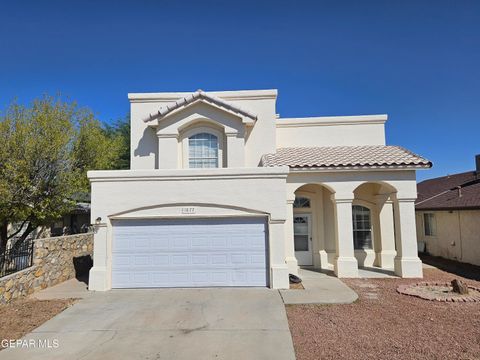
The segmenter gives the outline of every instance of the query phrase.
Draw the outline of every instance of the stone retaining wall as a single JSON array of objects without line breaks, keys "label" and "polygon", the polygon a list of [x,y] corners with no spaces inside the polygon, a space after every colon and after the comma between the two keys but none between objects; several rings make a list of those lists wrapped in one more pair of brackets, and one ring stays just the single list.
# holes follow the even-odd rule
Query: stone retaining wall
[{"label": "stone retaining wall", "polygon": [[33,266],[13,274],[0,278],[0,303],[7,303],[13,299],[28,295],[40,289],[52,286],[74,277],[88,274],[88,271],[92,264],[93,246],[93,233],[86,233],[59,237],[43,238],[35,240],[33,254]]}]

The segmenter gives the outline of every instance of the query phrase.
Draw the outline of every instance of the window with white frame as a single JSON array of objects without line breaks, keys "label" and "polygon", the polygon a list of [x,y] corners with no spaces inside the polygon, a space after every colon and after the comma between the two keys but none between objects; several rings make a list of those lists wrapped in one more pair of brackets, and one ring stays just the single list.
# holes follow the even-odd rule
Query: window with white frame
[{"label": "window with white frame", "polygon": [[202,132],[189,137],[188,140],[188,151],[189,159],[188,157],[189,168],[214,168],[219,167],[219,148],[218,139],[215,135],[208,133]]},{"label": "window with white frame", "polygon": [[352,208],[353,225],[353,229],[354,249],[358,250],[367,249],[372,249],[372,237],[371,214],[370,210],[366,207],[358,205],[353,205]]},{"label": "window with white frame", "polygon": [[425,236],[436,236],[436,225],[435,214],[431,213],[424,213],[424,232]]}]

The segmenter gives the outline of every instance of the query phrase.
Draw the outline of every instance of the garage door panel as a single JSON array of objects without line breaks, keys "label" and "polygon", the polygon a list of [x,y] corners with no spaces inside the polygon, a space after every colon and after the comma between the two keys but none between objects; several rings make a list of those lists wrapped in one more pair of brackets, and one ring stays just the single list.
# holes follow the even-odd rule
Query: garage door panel
[{"label": "garage door panel", "polygon": [[169,256],[167,255],[152,255],[153,262],[153,265],[169,265]]},{"label": "garage door panel", "polygon": [[[255,272],[243,271],[238,271],[234,273],[215,270],[206,272],[197,271],[191,272],[171,270],[173,271],[159,272],[137,273],[133,274],[125,273],[115,273],[116,283],[115,288],[126,288],[171,287],[185,287],[220,286],[265,286],[265,274],[263,271]],[[175,281],[175,285],[171,284]]]},{"label": "garage door panel", "polygon": [[149,265],[150,259],[151,259],[149,256],[145,255],[141,256],[137,256],[133,257],[133,262],[135,266],[144,265]]},{"label": "garage door panel", "polygon": [[265,269],[265,255],[262,253],[255,254],[249,253],[244,253],[224,254],[218,255],[210,253],[188,254],[184,254],[142,255],[115,255],[115,268],[124,267],[138,268],[143,265],[150,267],[159,268],[163,266],[167,269],[175,266],[192,265],[192,267],[198,267],[215,265],[216,266],[238,267],[247,266],[251,268],[251,264],[256,264],[258,269]]},{"label": "garage door panel", "polygon": [[266,238],[264,218],[239,218],[235,219],[156,220],[126,220],[114,222],[114,237],[112,247],[112,287],[117,288],[148,287],[184,287],[207,286],[267,286]]}]

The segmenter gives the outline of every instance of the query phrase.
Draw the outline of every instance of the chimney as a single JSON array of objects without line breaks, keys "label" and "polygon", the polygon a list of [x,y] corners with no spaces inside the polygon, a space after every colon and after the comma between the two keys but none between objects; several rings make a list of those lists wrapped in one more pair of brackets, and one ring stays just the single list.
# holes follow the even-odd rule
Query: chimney
[{"label": "chimney", "polygon": [[477,177],[480,177],[480,154],[477,154],[475,158],[476,164],[476,171]]}]

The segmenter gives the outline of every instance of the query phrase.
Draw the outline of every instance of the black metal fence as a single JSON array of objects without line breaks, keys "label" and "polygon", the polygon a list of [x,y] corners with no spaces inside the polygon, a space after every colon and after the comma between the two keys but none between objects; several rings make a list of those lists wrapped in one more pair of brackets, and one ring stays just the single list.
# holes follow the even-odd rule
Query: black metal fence
[{"label": "black metal fence", "polygon": [[22,270],[27,268],[31,266],[33,261],[33,250],[34,242],[33,238],[26,238],[20,245],[13,241],[11,243],[4,252],[0,252],[0,277],[2,277]]}]

